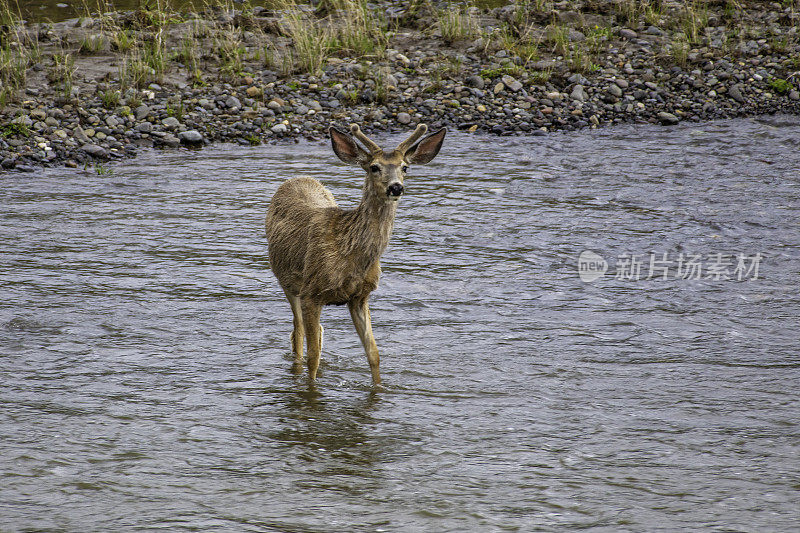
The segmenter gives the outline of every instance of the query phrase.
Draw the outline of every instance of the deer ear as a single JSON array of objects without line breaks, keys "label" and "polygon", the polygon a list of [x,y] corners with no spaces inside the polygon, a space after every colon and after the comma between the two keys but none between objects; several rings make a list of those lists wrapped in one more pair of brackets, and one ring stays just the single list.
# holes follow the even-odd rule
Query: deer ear
[{"label": "deer ear", "polygon": [[368,155],[366,151],[360,147],[350,135],[339,130],[334,127],[330,127],[329,131],[331,138],[333,152],[344,162],[350,164],[361,164],[368,159]]},{"label": "deer ear", "polygon": [[411,164],[425,164],[434,159],[439,152],[442,146],[446,132],[446,128],[443,128],[421,140],[406,151],[405,156],[406,161]]}]

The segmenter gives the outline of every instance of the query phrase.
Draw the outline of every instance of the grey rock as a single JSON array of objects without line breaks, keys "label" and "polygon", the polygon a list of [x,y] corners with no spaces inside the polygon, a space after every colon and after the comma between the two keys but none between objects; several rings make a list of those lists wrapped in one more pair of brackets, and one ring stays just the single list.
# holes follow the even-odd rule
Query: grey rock
[{"label": "grey rock", "polygon": [[242,107],[242,105],[239,99],[232,95],[225,100],[225,104],[227,108],[232,109],[238,109]]},{"label": "grey rock", "polygon": [[33,125],[33,121],[29,116],[25,115],[21,115],[16,118],[11,122],[14,123],[19,124],[26,127],[32,127]]},{"label": "grey rock", "polygon": [[89,137],[85,133],[82,127],[78,124],[73,131],[73,136],[75,140],[82,144],[89,144],[90,142]]},{"label": "grey rock", "polygon": [[645,32],[646,33],[650,35],[662,36],[665,35],[665,32],[656,26],[650,25]]},{"label": "grey rock", "polygon": [[575,86],[570,94],[570,98],[581,102],[585,102],[588,97],[585,91],[583,86],[579,84],[575,85]]},{"label": "grey rock", "polygon": [[627,39],[634,39],[638,37],[638,33],[630,29],[625,28],[621,28],[619,32],[620,37]]},{"label": "grey rock", "polygon": [[484,79],[480,76],[474,75],[470,75],[465,80],[465,84],[469,87],[475,88],[481,90],[484,88],[485,84]]},{"label": "grey rock", "polygon": [[152,123],[146,121],[141,123],[136,126],[136,131],[140,132],[141,133],[148,133],[152,132]]},{"label": "grey rock", "polygon": [[108,158],[108,153],[106,149],[96,144],[84,144],[81,148],[82,151],[91,156],[97,158]]},{"label": "grey rock", "polygon": [[170,133],[165,134],[160,140],[161,144],[168,146],[173,148],[179,146],[180,140],[174,135]]},{"label": "grey rock", "polygon": [[728,89],[728,94],[731,98],[740,103],[744,103],[745,99],[741,92],[740,88],[738,84],[737,84]]},{"label": "grey rock", "polygon": [[10,169],[14,168],[16,164],[16,160],[9,157],[6,157],[8,158],[4,158],[1,163],[0,161],[0,165],[1,167],[6,169]]},{"label": "grey rock", "polygon": [[615,84],[622,89],[624,89],[628,88],[629,84],[625,79],[618,78],[614,80]]},{"label": "grey rock", "polygon": [[108,116],[105,120],[105,122],[110,128],[114,128],[120,124],[119,120],[116,117],[112,115]]},{"label": "grey rock", "polygon": [[517,80],[513,77],[509,75],[503,75],[501,79],[505,86],[509,88],[512,92],[518,92],[523,87],[522,83]]},{"label": "grey rock", "polygon": [[675,115],[671,113],[665,112],[659,112],[657,115],[658,120],[660,121],[662,125],[673,125],[678,123],[680,119]]},{"label": "grey rock", "polygon": [[282,134],[287,132],[288,128],[285,124],[281,123],[280,123],[271,127],[270,129],[273,133],[278,134]]},{"label": "grey rock", "polygon": [[791,90],[788,96],[791,100],[796,101],[800,100],[800,93],[796,90]]},{"label": "grey rock", "polygon": [[583,42],[586,38],[585,34],[580,31],[570,28],[568,31],[568,39],[573,42]]},{"label": "grey rock", "polygon": [[295,112],[300,115],[306,115],[309,111],[309,107],[306,106],[301,104],[295,109]]},{"label": "grey rock", "polygon": [[618,98],[621,97],[623,93],[621,88],[617,85],[613,84],[608,87],[608,93]]},{"label": "grey rock", "polygon": [[412,120],[410,115],[405,112],[401,112],[397,114],[397,121],[402,124],[409,124]]},{"label": "grey rock", "polygon": [[568,79],[569,83],[579,84],[584,86],[589,84],[589,81],[582,75],[578,73],[576,73],[571,75]]},{"label": "grey rock", "polygon": [[190,144],[194,145],[203,143],[204,139],[203,135],[196,130],[189,130],[178,133],[179,140],[185,144]]},{"label": "grey rock", "polygon": [[143,104],[135,109],[134,113],[137,121],[144,120],[150,113],[150,109],[147,105]]},{"label": "grey rock", "polygon": [[180,123],[177,118],[173,117],[168,117],[162,120],[162,124],[167,128],[171,130],[177,129],[180,125]]}]

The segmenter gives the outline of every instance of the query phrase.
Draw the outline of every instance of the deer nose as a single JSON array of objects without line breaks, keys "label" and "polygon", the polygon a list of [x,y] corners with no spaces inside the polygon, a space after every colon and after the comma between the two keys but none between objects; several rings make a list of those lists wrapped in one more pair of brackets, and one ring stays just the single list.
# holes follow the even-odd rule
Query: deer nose
[{"label": "deer nose", "polygon": [[389,185],[387,189],[387,196],[397,197],[401,196],[404,190],[403,184],[398,183],[394,183]]}]

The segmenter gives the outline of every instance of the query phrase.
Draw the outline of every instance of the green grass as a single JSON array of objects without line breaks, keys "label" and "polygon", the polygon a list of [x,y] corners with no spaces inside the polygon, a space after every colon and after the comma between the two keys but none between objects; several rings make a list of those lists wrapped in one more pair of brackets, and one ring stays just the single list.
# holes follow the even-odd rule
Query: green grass
[{"label": "green grass", "polygon": [[100,98],[103,106],[107,109],[114,109],[120,104],[121,96],[120,91],[116,90],[109,89],[100,93]]},{"label": "green grass", "polygon": [[294,43],[294,49],[292,53],[284,54],[283,59],[284,63],[283,70],[307,72],[313,75],[319,75],[331,52],[332,46],[332,35],[330,30],[315,19],[307,20],[294,2],[291,2],[291,7],[282,13],[289,33]]},{"label": "green grass", "polygon": [[366,0],[326,0],[327,8],[331,22],[335,22],[331,34],[331,45],[334,50],[358,57],[370,56],[383,58],[388,45],[387,24],[383,18],[369,8]]},{"label": "green grass", "polygon": [[70,97],[72,92],[73,80],[76,69],[74,62],[74,58],[71,54],[62,52],[54,54],[52,58],[53,63],[48,72],[47,76],[50,83],[57,87],[61,88],[62,92],[65,97]]},{"label": "green grass", "polygon": [[551,25],[547,27],[546,38],[548,42],[552,45],[552,52],[563,55],[567,54],[569,50],[569,28],[557,25]]},{"label": "green grass", "polygon": [[771,89],[778,94],[782,95],[794,90],[794,86],[788,81],[784,79],[778,78],[773,78],[769,80],[768,84]]},{"label": "green grass", "polygon": [[464,40],[475,39],[480,33],[480,26],[477,19],[468,8],[449,3],[445,8],[438,11],[437,16],[438,27],[442,37],[448,43]]},{"label": "green grass", "polygon": [[670,54],[673,60],[677,65],[682,66],[686,65],[690,48],[690,45],[683,34],[679,34],[677,38],[672,41],[670,48]]},{"label": "green grass", "polygon": [[523,67],[516,65],[506,65],[499,68],[482,70],[479,75],[485,79],[496,79],[501,77],[504,75],[509,75],[517,77],[522,75],[525,71]]},{"label": "green grass", "polygon": [[0,126],[0,137],[5,138],[15,136],[26,137],[30,137],[32,133],[29,127],[25,125],[20,123],[11,122],[1,125]]}]

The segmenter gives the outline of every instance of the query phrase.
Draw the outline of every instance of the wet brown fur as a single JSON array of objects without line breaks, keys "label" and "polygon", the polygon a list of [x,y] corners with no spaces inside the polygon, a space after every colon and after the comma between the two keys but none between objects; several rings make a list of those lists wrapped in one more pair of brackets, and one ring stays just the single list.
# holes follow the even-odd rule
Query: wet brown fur
[{"label": "wet brown fur", "polygon": [[299,373],[302,369],[304,335],[307,341],[309,375],[314,380],[318,366],[323,332],[318,320],[323,305],[348,305],[355,325],[365,349],[375,384],[380,382],[378,353],[372,333],[368,302],[369,294],[377,288],[380,275],[380,258],[388,244],[397,207],[397,200],[388,196],[387,186],[393,183],[402,184],[405,165],[415,162],[428,162],[437,154],[444,137],[444,129],[410,147],[406,143],[420,137],[428,129],[423,125],[396,150],[384,152],[362,134],[355,125],[351,130],[354,136],[371,148],[369,152],[360,147],[353,138],[332,128],[333,149],[342,160],[362,166],[367,172],[361,201],[355,209],[343,210],[338,207],[332,194],[316,179],[305,177],[292,178],[281,184],[273,196],[266,218],[266,229],[271,267],[291,304],[294,317],[294,329],[291,343],[295,358],[294,370]]}]

